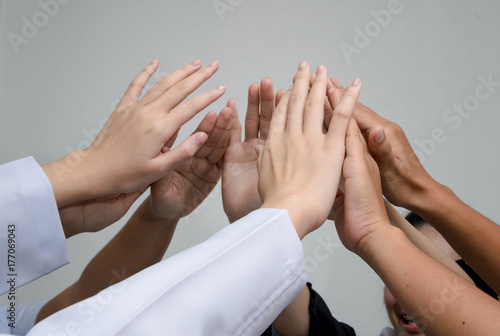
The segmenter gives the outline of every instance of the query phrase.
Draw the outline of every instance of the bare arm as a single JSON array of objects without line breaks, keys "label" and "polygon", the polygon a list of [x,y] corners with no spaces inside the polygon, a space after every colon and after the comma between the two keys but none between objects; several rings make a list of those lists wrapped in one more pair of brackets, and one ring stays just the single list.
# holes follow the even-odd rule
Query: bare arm
[{"label": "bare arm", "polygon": [[[413,151],[409,142],[400,126],[379,116],[374,111],[359,103],[355,107],[354,116],[368,144],[369,149],[380,169],[383,192],[389,201],[395,205],[404,207],[415,212],[436,228],[457,252],[488,284],[495,292],[500,293],[500,227],[496,224],[467,205],[456,196],[450,188],[440,184],[431,177],[424,168]],[[337,80],[333,79],[332,84],[341,90]]]},{"label": "bare arm", "polygon": [[335,214],[335,223],[339,236],[346,247],[357,254],[377,272],[397,300],[408,313],[417,317],[412,320],[428,335],[469,335],[474,334],[485,335],[494,334],[500,326],[500,304],[453,272],[415,247],[401,230],[390,225],[384,205],[378,167],[368,151],[360,130],[353,120],[349,128],[346,143],[346,159],[344,163],[345,193],[341,193],[337,198],[334,206]]},{"label": "bare arm", "polygon": [[58,311],[73,304],[96,294],[100,291],[160,261],[171,241],[177,224],[177,220],[162,220],[155,217],[151,212],[148,198],[138,209],[122,229],[92,260],[86,267],[78,281],[60,294],[45,304],[38,315],[37,322],[38,322]]},{"label": "bare arm", "polygon": [[229,134],[228,127],[232,110],[224,108],[218,117],[214,112],[208,113],[195,132],[203,132],[208,134],[208,138],[193,158],[173,170],[166,176],[151,185],[151,195],[138,209],[124,227],[91,261],[86,267],[78,281],[46,304],[40,311],[37,322],[64,308],[92,296],[111,285],[124,279],[160,261],[169,245],[175,230],[178,220],[192,212],[208,195],[216,185],[220,177],[219,163],[227,146]]}]

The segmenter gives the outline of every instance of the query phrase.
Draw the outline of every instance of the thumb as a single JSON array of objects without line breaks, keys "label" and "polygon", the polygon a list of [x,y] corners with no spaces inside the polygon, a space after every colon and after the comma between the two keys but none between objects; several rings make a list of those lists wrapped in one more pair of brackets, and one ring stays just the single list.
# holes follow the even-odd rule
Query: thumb
[{"label": "thumb", "polygon": [[369,143],[369,148],[375,160],[382,170],[384,166],[386,166],[393,160],[393,156],[392,147],[390,142],[385,135],[383,128],[380,126],[375,126],[370,132],[368,137]]},{"label": "thumb", "polygon": [[165,173],[175,168],[182,163],[194,157],[197,151],[201,148],[208,138],[207,134],[202,132],[198,132],[190,136],[180,144],[174,148],[167,152],[162,154],[160,161]]}]

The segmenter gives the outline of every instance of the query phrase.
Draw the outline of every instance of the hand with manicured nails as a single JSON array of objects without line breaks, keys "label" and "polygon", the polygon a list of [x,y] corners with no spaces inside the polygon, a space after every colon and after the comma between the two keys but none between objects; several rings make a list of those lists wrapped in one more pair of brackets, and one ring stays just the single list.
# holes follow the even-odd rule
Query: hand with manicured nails
[{"label": "hand with manicured nails", "polygon": [[[397,124],[379,116],[375,112],[358,102],[354,109],[354,116],[368,144],[369,149],[378,165],[379,166],[383,192],[386,198],[393,204],[415,211],[419,208],[421,203],[425,201],[425,194],[430,186],[435,186],[437,183],[427,172],[418,159],[401,127]],[[344,89],[339,83],[336,77],[331,79],[331,83],[337,90],[344,91]]]},{"label": "hand with manicured nails", "polygon": [[360,92],[361,84],[359,80],[355,80],[344,96],[334,98],[338,100],[326,133],[323,132],[324,118],[324,106],[327,92],[329,96],[334,93],[327,90],[327,71],[325,66],[318,67],[316,78],[309,92],[310,65],[303,61],[299,67],[293,88],[284,94],[274,112],[269,135],[262,153],[259,168],[259,192],[263,201],[262,208],[287,208],[300,239],[323,224],[332,208],[340,177],[345,154],[345,141],[346,131],[354,105]]},{"label": "hand with manicured nails", "polygon": [[83,151],[70,153],[67,157],[42,167],[51,181],[58,206],[62,207],[79,201],[111,195],[134,192],[143,188],[166,175],[174,168],[194,155],[207,139],[207,135],[201,132],[194,134],[175,148],[170,148],[180,127],[213,102],[222,96],[226,87],[221,86],[201,94],[183,103],[183,100],[214,74],[218,68],[217,61],[201,70],[201,60],[186,65],[162,78],[140,100],[139,97],[148,80],[159,66],[157,59],[149,65],[133,80],[121,101],[91,146]]},{"label": "hand with manicured nails", "polygon": [[231,123],[231,135],[228,147],[223,160],[222,181],[222,194],[224,210],[231,223],[245,216],[249,213],[259,208],[262,204],[257,188],[258,178],[257,160],[258,161],[257,147],[264,145],[268,135],[271,119],[274,109],[274,93],[272,81],[268,78],[264,78],[260,84],[254,83],[250,85],[248,93],[248,105],[245,122],[245,140],[241,142],[241,125],[239,121],[238,113],[234,99],[228,100],[228,105],[233,111]]},{"label": "hand with manicured nails", "polygon": [[340,238],[345,247],[358,254],[362,251],[361,242],[382,225],[390,225],[385,209],[380,180],[378,166],[368,151],[365,140],[355,121],[352,117],[347,131],[346,140],[346,155],[343,167],[344,186],[343,191],[339,190],[333,207],[335,225]]},{"label": "hand with manicured nails", "polygon": [[216,112],[211,112],[203,119],[195,133],[202,132],[208,134],[208,139],[192,158],[182,163],[166,176],[152,184],[150,200],[151,212],[157,219],[175,221],[188,215],[201,204],[217,184],[221,174],[222,159],[228,144],[230,133],[229,125],[231,120],[232,110],[226,106],[217,117]]}]

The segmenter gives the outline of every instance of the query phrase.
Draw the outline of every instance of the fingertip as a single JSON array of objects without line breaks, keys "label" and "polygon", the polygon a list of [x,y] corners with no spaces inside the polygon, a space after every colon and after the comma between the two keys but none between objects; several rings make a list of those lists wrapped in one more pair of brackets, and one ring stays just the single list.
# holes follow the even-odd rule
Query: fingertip
[{"label": "fingertip", "polygon": [[155,67],[157,67],[159,65],[159,61],[158,58],[154,58],[149,65]]},{"label": "fingertip", "polygon": [[253,100],[258,99],[259,93],[259,83],[255,82],[249,86],[248,94],[250,99],[251,98]]},{"label": "fingertip", "polygon": [[308,70],[310,67],[309,63],[305,61],[301,61],[303,62],[300,62],[298,70],[301,71]]},{"label": "fingertip", "polygon": [[319,66],[318,66],[316,71],[316,75],[318,75],[326,73],[327,70],[326,66],[322,65],[321,65]]},{"label": "fingertip", "polygon": [[208,136],[207,134],[203,132],[198,132],[200,133],[195,134],[195,140],[196,144],[200,147],[205,143],[208,138]]},{"label": "fingertip", "polygon": [[372,131],[370,134],[370,138],[372,139],[375,144],[379,144],[384,140],[385,136],[385,134],[383,128],[380,126],[376,126]]},{"label": "fingertip", "polygon": [[273,84],[271,78],[269,77],[264,77],[261,81],[261,86],[271,86],[271,88]]},{"label": "fingertip", "polygon": [[229,124],[230,120],[231,120],[232,116],[233,113],[231,108],[230,108],[224,107],[219,114],[219,118],[220,118],[227,124]]},{"label": "fingertip", "polygon": [[209,112],[208,112],[204,119],[209,120],[211,119],[214,120],[217,118],[217,113],[215,111],[211,111]]}]

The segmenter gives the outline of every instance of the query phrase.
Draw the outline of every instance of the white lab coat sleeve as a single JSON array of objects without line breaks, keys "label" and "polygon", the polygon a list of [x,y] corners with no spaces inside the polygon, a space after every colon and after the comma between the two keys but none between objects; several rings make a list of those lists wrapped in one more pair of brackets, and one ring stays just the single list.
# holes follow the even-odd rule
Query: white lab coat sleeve
[{"label": "white lab coat sleeve", "polygon": [[65,237],[60,220],[58,210],[50,182],[41,168],[31,156],[23,159],[0,165],[0,295],[8,292],[33,280],[51,272],[68,263]]},{"label": "white lab coat sleeve", "polygon": [[222,230],[203,243],[163,261],[117,284],[102,291],[95,296],[69,307],[49,317],[38,324],[30,331],[29,336],[97,335],[161,335],[192,336],[208,335],[212,336],[259,335],[270,325],[283,309],[291,303],[306,285],[302,245],[286,210],[262,209],[254,212]]}]

